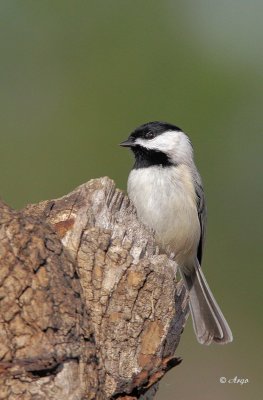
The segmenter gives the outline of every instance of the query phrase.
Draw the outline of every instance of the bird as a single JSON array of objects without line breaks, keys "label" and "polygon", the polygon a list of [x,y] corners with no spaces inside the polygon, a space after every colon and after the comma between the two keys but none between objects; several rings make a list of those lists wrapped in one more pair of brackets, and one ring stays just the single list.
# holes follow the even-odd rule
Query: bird
[{"label": "bird", "polygon": [[201,267],[204,245],[207,215],[205,196],[201,178],[194,161],[193,147],[189,138],[178,126],[163,121],[154,121],[143,124],[132,131],[127,140],[123,141],[120,145],[131,149],[135,158],[135,162],[129,174],[127,189],[128,195],[136,210],[138,218],[143,224],[155,232],[156,241],[161,250],[174,257],[189,295],[189,306],[196,337],[199,343],[208,345],[212,343],[225,344],[233,340],[232,332],[209,287]]}]

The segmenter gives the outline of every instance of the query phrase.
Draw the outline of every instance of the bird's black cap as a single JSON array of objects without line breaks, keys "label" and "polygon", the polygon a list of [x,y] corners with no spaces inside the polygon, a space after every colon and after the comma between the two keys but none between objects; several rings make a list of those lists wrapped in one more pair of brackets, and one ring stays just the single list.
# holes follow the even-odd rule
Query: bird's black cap
[{"label": "bird's black cap", "polygon": [[166,122],[158,121],[153,121],[144,124],[140,126],[133,131],[131,133],[128,139],[119,144],[124,147],[133,147],[135,146],[134,142],[136,138],[152,139],[157,136],[167,131],[180,131],[182,130],[178,127],[172,124]]},{"label": "bird's black cap", "polygon": [[[142,125],[135,129],[130,135],[130,137],[139,138],[139,137],[149,139],[157,136],[167,131],[180,131],[182,130],[178,127],[172,124],[166,122],[158,121],[152,121],[154,122],[149,122]],[[150,134],[154,135],[151,137],[146,137]]]}]

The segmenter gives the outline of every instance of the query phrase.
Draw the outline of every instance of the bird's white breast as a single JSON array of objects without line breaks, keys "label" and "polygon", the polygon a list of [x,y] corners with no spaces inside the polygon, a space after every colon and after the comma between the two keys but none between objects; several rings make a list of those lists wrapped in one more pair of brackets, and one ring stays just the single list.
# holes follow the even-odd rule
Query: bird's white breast
[{"label": "bird's white breast", "polygon": [[177,263],[182,264],[187,263],[187,259],[191,259],[195,256],[200,236],[200,226],[196,206],[196,197],[193,179],[188,166],[182,164],[176,167],[163,168],[159,166],[132,170],[129,176],[128,183],[128,193],[137,210],[137,214],[140,220],[155,231],[159,244],[163,247],[168,249],[176,254]]}]

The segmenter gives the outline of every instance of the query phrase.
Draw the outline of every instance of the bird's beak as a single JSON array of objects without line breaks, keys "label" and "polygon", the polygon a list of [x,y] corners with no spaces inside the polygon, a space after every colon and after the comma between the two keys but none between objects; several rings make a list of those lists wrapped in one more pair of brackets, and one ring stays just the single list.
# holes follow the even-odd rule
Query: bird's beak
[{"label": "bird's beak", "polygon": [[134,147],[135,145],[134,141],[132,139],[128,138],[128,139],[120,143],[120,146],[125,147]]}]

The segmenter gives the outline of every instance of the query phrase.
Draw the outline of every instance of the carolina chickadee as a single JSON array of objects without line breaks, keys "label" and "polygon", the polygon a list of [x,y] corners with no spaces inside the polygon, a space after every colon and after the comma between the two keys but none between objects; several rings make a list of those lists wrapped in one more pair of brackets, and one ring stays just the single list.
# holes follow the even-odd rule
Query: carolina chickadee
[{"label": "carolina chickadee", "polygon": [[201,178],[194,163],[192,145],[187,135],[178,127],[168,123],[155,121],[147,123],[134,130],[126,141],[122,142],[121,146],[130,147],[135,157],[135,163],[128,179],[128,195],[136,208],[139,219],[146,225],[154,230],[158,244],[165,252],[174,254],[177,263],[189,294],[191,315],[197,339],[202,344],[210,344],[212,341],[223,344],[233,340],[231,331],[208,285],[200,266],[202,257],[206,223],[206,209],[204,193]]}]

